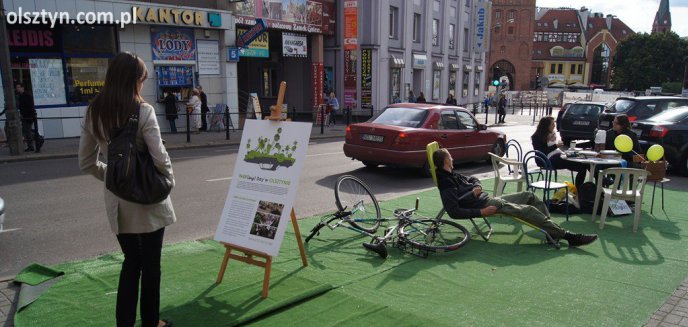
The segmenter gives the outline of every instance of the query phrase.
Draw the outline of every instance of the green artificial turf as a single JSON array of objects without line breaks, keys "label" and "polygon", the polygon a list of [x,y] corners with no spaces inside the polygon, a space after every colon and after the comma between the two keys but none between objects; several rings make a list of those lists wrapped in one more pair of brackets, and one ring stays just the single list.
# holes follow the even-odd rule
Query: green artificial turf
[{"label": "green artificial turf", "polygon": [[[345,229],[325,229],[305,246],[310,266],[302,267],[294,235],[289,226],[279,256],[274,260],[268,300],[260,297],[263,272],[260,268],[230,260],[223,284],[214,284],[224,251],[215,241],[187,242],[167,246],[163,249],[161,317],[174,320],[176,326],[227,326],[245,323],[262,326],[380,325],[385,326],[427,325],[450,326],[473,325],[529,326],[640,326],[666,300],[686,276],[688,269],[685,238],[688,222],[679,204],[685,193],[666,189],[665,196],[666,213],[657,207],[660,202],[656,199],[654,215],[649,214],[651,190],[647,191],[638,233],[632,233],[632,216],[610,218],[605,228],[600,231],[587,214],[572,215],[568,222],[559,214],[554,219],[564,227],[575,232],[599,233],[600,239],[591,245],[575,249],[555,249],[543,243],[541,234],[508,218],[496,217],[492,219],[495,232],[488,243],[477,237],[458,251],[421,258],[390,248],[390,256],[384,260],[362,248],[361,243],[369,240]],[[121,255],[113,254],[90,260],[57,265],[54,269],[65,270],[65,276],[39,299],[15,316],[16,326],[37,326],[114,325],[114,309]],[[441,207],[436,189],[382,203],[383,215],[389,217],[394,209],[413,207],[416,196],[421,197],[420,214],[433,217]],[[319,218],[298,221],[304,237]],[[485,189],[491,189],[490,181],[485,181]],[[462,221],[463,226],[470,227],[470,222]]]}]

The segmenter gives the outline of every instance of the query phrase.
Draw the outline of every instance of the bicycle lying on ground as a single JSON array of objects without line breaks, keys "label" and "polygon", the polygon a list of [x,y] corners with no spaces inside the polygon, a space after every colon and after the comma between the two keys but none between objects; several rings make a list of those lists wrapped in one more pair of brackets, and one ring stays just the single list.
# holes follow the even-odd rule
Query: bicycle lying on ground
[{"label": "bicycle lying on ground", "polygon": [[[416,199],[416,206],[412,209],[394,209],[394,218],[382,218],[378,202],[366,184],[355,176],[345,175],[339,178],[335,185],[335,202],[339,211],[332,214],[324,216],[305,239],[306,242],[320,233],[321,229],[326,226],[333,230],[339,227],[343,227],[373,238],[370,243],[362,243],[365,248],[375,252],[383,258],[387,257],[387,243],[391,242],[393,246],[412,254],[425,257],[430,252],[445,252],[457,250],[467,243],[471,239],[470,234],[466,228],[456,222],[445,220],[439,216],[434,219],[423,217],[414,217],[420,200]],[[382,236],[374,235],[383,222],[397,222],[386,228]]]}]

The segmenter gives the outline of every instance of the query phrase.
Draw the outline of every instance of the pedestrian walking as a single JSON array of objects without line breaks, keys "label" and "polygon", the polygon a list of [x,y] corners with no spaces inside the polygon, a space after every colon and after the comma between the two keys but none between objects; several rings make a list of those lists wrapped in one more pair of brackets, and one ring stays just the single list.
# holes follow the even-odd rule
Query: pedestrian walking
[{"label": "pedestrian walking", "polygon": [[334,92],[331,92],[329,96],[328,102],[329,110],[330,111],[328,117],[328,126],[332,125],[336,125],[336,116],[339,109],[339,103]]},{"label": "pedestrian walking", "polygon": [[167,94],[164,99],[166,118],[168,120],[170,127],[172,133],[177,133],[176,122],[177,117],[178,119],[177,99],[175,94],[171,89]]},{"label": "pedestrian walking", "polygon": [[486,114],[488,111],[490,103],[490,99],[488,95],[486,95],[483,102],[484,102],[484,107]]},{"label": "pedestrian walking", "polygon": [[201,101],[201,106],[200,110],[201,116],[201,125],[199,130],[204,131],[208,130],[207,129],[207,115],[209,111],[208,102],[207,96],[203,90],[202,86],[198,85],[197,88],[199,92],[199,96]]},{"label": "pedestrian walking", "polygon": [[416,102],[416,98],[413,91],[411,90],[409,90],[408,97],[408,103],[414,103]]},{"label": "pedestrian walking", "polygon": [[37,113],[34,104],[33,96],[26,91],[24,85],[21,83],[15,83],[15,89],[17,93],[17,103],[20,114],[22,125],[22,133],[27,146],[24,152],[39,152],[44,143],[44,138],[39,134],[38,129]]},{"label": "pedestrian walking", "polygon": [[422,91],[418,94],[420,95],[416,98],[416,103],[425,103],[426,101],[425,96],[424,98],[424,93]]},{"label": "pedestrian walking", "polygon": [[[103,183],[106,213],[112,231],[116,236],[124,255],[124,259],[120,273],[116,304],[116,318],[117,326],[135,326],[138,300],[142,327],[163,326],[172,326],[171,322],[159,319],[161,267],[161,252],[165,227],[175,222],[176,218],[170,197],[157,204],[142,205],[121,199],[105,188]],[[156,168],[174,184],[174,178],[170,158],[162,142],[160,131],[153,107],[144,101],[140,94],[144,82],[148,75],[145,64],[141,58],[129,52],[123,52],[113,58],[106,73],[104,86],[88,107],[82,128],[78,156],[80,169],[102,181],[105,179],[107,164],[99,160],[101,154],[107,159],[108,141],[112,132],[125,125],[130,117],[138,112],[139,119],[135,142],[139,151],[148,150]]]},{"label": "pedestrian walking", "polygon": [[446,101],[446,104],[451,105],[457,106],[457,102],[452,93],[449,93],[449,95]]},{"label": "pedestrian walking", "polygon": [[189,127],[191,131],[198,132],[201,126],[201,121],[200,119],[202,103],[200,99],[200,93],[198,89],[194,88],[191,92],[192,95],[187,105],[192,108],[190,108],[190,126]]},{"label": "pedestrian walking", "polygon": [[499,96],[498,105],[499,123],[505,123],[506,111],[506,98],[504,94],[503,94]]}]

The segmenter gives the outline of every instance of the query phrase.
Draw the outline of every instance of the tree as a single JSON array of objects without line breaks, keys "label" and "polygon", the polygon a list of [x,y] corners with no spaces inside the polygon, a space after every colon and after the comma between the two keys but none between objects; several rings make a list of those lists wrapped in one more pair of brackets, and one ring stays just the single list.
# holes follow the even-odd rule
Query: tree
[{"label": "tree", "polygon": [[660,86],[666,82],[682,82],[684,69],[683,58],[688,55],[688,41],[682,39],[674,32],[649,34],[645,33],[631,35],[617,46],[613,62],[613,68],[612,79],[614,87],[618,89],[637,90],[645,90],[652,86]]}]

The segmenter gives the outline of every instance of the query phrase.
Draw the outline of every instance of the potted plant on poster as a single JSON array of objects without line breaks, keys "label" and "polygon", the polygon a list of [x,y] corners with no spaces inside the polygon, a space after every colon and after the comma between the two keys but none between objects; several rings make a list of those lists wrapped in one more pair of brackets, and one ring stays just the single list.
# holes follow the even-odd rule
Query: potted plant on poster
[{"label": "potted plant on poster", "polygon": [[259,137],[256,145],[252,149],[252,140],[248,138],[247,145],[248,150],[243,161],[251,163],[258,164],[261,169],[274,171],[280,166],[287,168],[292,166],[296,159],[292,157],[298,145],[297,141],[286,145],[280,143],[282,128],[278,128],[276,133],[272,139],[265,137]]}]

